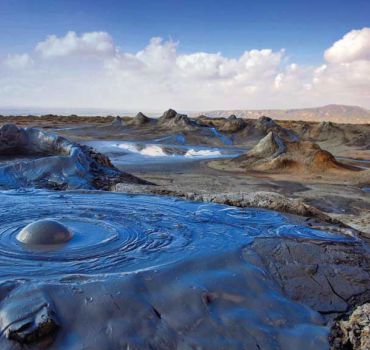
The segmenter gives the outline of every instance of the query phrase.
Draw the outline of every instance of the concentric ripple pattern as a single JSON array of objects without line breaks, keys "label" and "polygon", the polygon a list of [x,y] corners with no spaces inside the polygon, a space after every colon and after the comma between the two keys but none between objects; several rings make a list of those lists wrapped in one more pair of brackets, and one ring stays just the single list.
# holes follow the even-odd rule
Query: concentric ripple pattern
[{"label": "concentric ripple pattern", "polygon": [[[308,237],[312,239],[339,240],[348,239],[327,232],[314,230],[307,227],[293,224],[284,215],[271,211],[259,209],[244,209],[209,203],[198,203],[166,197],[79,191],[58,193],[40,190],[0,191],[0,278],[13,277],[48,277],[72,274],[83,274],[122,273],[157,267],[194,256],[212,254],[242,247],[258,236],[291,236]],[[41,219],[54,219],[65,225],[73,234],[72,239],[66,243],[43,250],[28,246],[18,241],[16,237],[20,230],[28,224]]]}]

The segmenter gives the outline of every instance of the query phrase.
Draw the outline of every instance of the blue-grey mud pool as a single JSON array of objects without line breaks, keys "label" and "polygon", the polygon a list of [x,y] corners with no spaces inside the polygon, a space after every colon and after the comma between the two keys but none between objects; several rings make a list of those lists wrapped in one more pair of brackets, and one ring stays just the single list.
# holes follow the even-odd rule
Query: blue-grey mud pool
[{"label": "blue-grey mud pool", "polygon": [[[89,274],[134,272],[158,267],[180,261],[185,261],[197,256],[215,256],[242,248],[256,237],[281,237],[304,238],[333,241],[352,241],[352,238],[312,229],[301,224],[293,223],[285,216],[277,212],[267,210],[240,208],[211,203],[199,203],[168,197],[120,194],[116,193],[68,191],[61,193],[33,189],[2,191],[0,195],[0,209],[2,214],[0,233],[0,278],[35,276],[39,277],[62,276],[66,274]],[[20,231],[29,224],[44,219],[51,219],[63,223],[73,235],[67,242],[44,249],[20,242],[17,237]]]},{"label": "blue-grey mud pool", "polygon": [[[97,191],[74,191],[58,192],[29,189],[4,191],[0,193],[1,228],[0,237],[0,274],[2,290],[12,291],[6,301],[21,306],[14,311],[6,308],[0,311],[0,323],[5,331],[11,322],[17,324],[25,313],[30,318],[33,302],[47,302],[55,310],[60,331],[49,347],[53,349],[80,349],[82,344],[88,349],[196,349],[328,349],[328,330],[321,315],[307,306],[289,299],[261,266],[251,262],[248,247],[257,239],[280,238],[344,244],[353,244],[355,239],[311,228],[277,212],[259,209],[245,209],[210,203],[199,203],[168,197],[108,193]],[[64,224],[73,235],[67,242],[42,249],[17,241],[17,235],[26,225],[41,219],[52,219]],[[15,348],[3,339],[0,343],[3,350]]]}]

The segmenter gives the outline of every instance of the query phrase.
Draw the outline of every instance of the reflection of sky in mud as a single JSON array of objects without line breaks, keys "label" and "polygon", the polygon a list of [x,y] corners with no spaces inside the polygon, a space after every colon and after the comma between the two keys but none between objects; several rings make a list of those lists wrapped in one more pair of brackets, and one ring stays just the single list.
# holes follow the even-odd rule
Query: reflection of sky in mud
[{"label": "reflection of sky in mud", "polygon": [[145,164],[172,163],[187,162],[204,159],[210,159],[235,157],[243,153],[243,150],[236,148],[226,148],[188,145],[168,144],[144,142],[110,141],[92,141],[85,144],[93,147],[99,151],[108,155],[114,164]]},{"label": "reflection of sky in mud", "polygon": [[[250,242],[253,237],[289,236],[308,237],[312,239],[339,240],[348,239],[294,224],[284,216],[276,212],[258,209],[243,209],[216,204],[205,204],[164,197],[93,192],[66,192],[62,194],[45,191],[32,190],[28,191],[5,191],[0,193],[1,228],[0,235],[0,278],[28,276],[46,277],[67,274],[89,274],[126,272],[156,267],[198,256],[215,255],[238,249]],[[56,249],[49,251],[32,250],[16,240],[17,233],[26,225],[34,221],[46,218],[55,219],[67,226],[73,232],[73,239]]]},{"label": "reflection of sky in mud", "polygon": [[218,138],[226,145],[232,145],[233,143],[232,139],[225,135],[219,132],[216,128],[212,127],[211,126],[210,130],[212,134]]}]

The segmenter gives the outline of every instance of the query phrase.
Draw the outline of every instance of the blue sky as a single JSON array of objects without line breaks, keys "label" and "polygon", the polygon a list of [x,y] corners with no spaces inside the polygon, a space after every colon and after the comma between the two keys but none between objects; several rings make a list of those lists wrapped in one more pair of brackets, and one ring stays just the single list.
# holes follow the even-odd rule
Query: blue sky
[{"label": "blue sky", "polygon": [[323,51],[350,30],[370,26],[370,0],[343,1],[335,0],[319,1],[315,0],[307,1],[288,0],[283,1],[213,0],[168,0],[150,1],[138,0],[132,1],[114,0],[0,0],[0,52],[13,52],[29,50],[34,44],[50,34],[63,35],[71,29],[79,33],[93,31],[105,31],[111,34],[117,45],[128,51],[135,51],[143,47],[151,36],[159,36],[181,42],[180,52],[204,51],[209,52],[221,52],[228,57],[240,55],[244,50],[270,48],[275,50],[286,48],[289,56],[299,63],[316,63],[322,61]]},{"label": "blue sky", "polygon": [[331,103],[358,105],[370,108],[370,0],[253,1],[169,0],[147,1],[99,0],[0,0],[0,106],[22,107],[27,106],[50,108],[55,107],[163,110],[170,106],[183,110],[190,110],[312,107]]}]

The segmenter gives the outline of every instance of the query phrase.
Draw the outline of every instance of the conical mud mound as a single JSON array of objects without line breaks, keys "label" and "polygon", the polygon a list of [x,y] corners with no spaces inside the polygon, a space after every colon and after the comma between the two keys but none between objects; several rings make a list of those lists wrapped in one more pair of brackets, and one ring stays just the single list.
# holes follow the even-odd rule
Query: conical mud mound
[{"label": "conical mud mound", "polygon": [[285,140],[274,132],[269,132],[251,151],[246,154],[232,160],[232,162],[237,164],[243,168],[261,171],[284,172],[326,173],[332,171],[345,171],[356,170],[357,168],[347,166],[337,161],[333,155],[327,151],[321,149],[317,144],[307,141],[289,141]]}]

